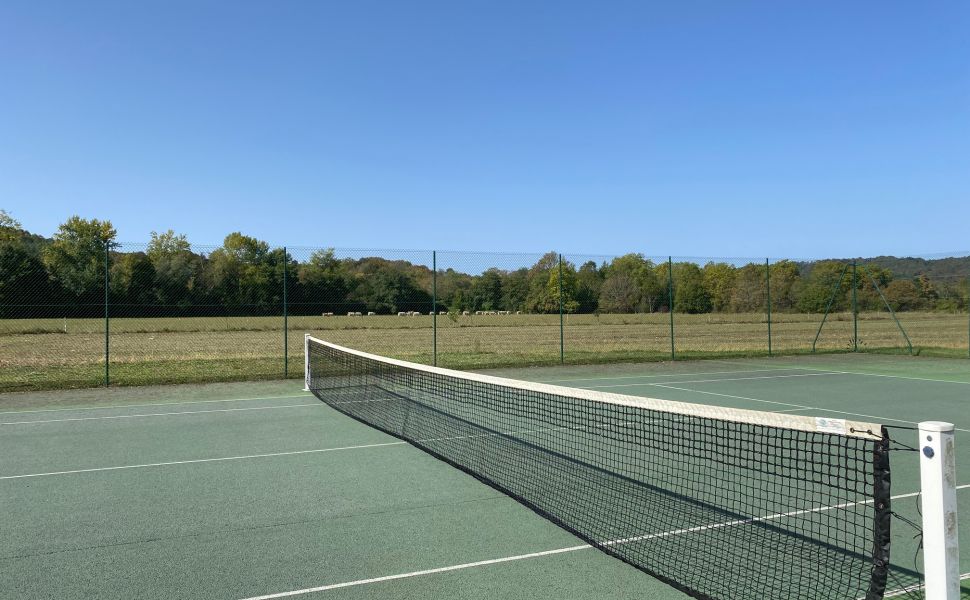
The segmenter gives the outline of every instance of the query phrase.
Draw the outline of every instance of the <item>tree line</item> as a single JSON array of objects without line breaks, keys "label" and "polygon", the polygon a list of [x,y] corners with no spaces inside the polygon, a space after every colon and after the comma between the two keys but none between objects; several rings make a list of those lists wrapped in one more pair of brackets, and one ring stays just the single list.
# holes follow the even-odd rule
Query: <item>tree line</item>
[{"label": "tree line", "polygon": [[108,301],[111,316],[236,316],[281,314],[284,300],[289,314],[429,312],[433,306],[456,315],[465,311],[507,311],[527,313],[568,313],[757,312],[765,310],[770,292],[772,311],[804,312],[841,311],[851,308],[853,285],[859,310],[884,310],[887,303],[895,310],[959,310],[967,308],[967,280],[959,277],[931,278],[925,272],[897,278],[889,268],[863,260],[855,273],[846,261],[826,260],[804,263],[783,260],[772,264],[754,263],[739,266],[725,262],[653,262],[640,254],[629,254],[599,263],[590,261],[577,265],[551,251],[532,265],[510,270],[490,268],[476,275],[445,268],[434,274],[429,266],[379,257],[340,258],[333,249],[319,249],[300,260],[282,249],[238,232],[228,234],[220,247],[202,253],[183,236],[171,231],[153,234],[144,248],[123,247],[116,242],[117,232],[109,221],[70,217],[50,239],[26,232],[10,215],[0,210],[0,318],[101,317]]}]

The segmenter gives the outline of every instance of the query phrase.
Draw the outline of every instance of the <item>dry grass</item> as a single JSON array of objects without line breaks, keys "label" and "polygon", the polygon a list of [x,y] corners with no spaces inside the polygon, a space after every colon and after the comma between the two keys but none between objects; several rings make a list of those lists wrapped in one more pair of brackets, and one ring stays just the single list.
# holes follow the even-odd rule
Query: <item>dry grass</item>
[{"label": "dry grass", "polygon": [[[206,318],[112,319],[110,340],[112,381],[121,384],[161,383],[274,378],[284,375],[282,317],[210,317]],[[98,385],[104,378],[104,321],[99,319],[0,320],[0,391]],[[559,361],[559,315],[438,316],[437,345],[439,364],[464,368],[554,363]],[[289,322],[289,376],[299,376],[302,366],[302,340],[304,332],[352,347],[422,362],[431,362],[433,340],[432,317],[425,315],[413,317],[383,316],[361,317],[290,317]],[[564,319],[566,360],[570,362],[601,362],[662,359],[670,357],[669,314],[635,315],[567,315]],[[768,352],[767,323],[763,314],[677,315],[675,319],[675,349],[680,356],[702,357],[754,355]],[[921,312],[899,315],[917,351],[967,356],[968,315]],[[820,321],[820,315],[775,314],[772,325],[772,350],[779,353],[809,352]],[[859,344],[861,350],[906,350],[905,340],[887,313],[863,313],[859,321]],[[843,351],[852,349],[853,329],[851,314],[838,314],[830,316],[816,347],[821,351]]]}]

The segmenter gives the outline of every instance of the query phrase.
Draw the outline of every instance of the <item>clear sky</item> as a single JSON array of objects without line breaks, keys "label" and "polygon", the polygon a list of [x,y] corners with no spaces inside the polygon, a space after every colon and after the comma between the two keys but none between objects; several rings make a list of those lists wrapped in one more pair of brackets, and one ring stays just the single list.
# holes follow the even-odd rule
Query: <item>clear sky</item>
[{"label": "clear sky", "polygon": [[217,242],[234,229],[276,244],[352,247],[429,248],[734,256],[809,257],[928,253],[970,249],[970,2],[958,0],[921,3],[876,1],[754,2],[327,1],[6,1],[0,4],[0,204],[31,230],[48,236],[71,214],[112,220],[122,241],[145,241],[152,230],[175,229],[196,243]]}]

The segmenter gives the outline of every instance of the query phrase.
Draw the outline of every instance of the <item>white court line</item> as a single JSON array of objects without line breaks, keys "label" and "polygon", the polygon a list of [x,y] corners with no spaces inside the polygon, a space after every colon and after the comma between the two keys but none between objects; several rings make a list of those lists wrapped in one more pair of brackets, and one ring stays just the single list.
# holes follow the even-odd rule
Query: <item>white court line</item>
[{"label": "white court line", "polygon": [[[504,557],[500,558],[453,565],[385,576],[324,585],[314,587],[250,597],[242,600],[273,600],[344,588],[353,587],[447,572],[572,552],[594,548],[589,543],[539,552]],[[780,519],[810,513],[822,512],[870,503],[872,500],[862,501],[777,514],[681,529],[603,542],[604,546],[619,545],[649,539],[668,537],[690,533]],[[900,499],[918,495],[914,493],[894,496],[890,499]],[[956,487],[958,489],[970,488],[970,484]]]},{"label": "white court line", "polygon": [[[750,401],[785,406],[789,406],[797,409],[833,413],[874,419],[878,421],[889,421],[914,425],[918,422],[852,412],[844,411],[833,409],[816,407],[785,402],[759,399],[750,397],[713,392],[672,386],[666,384],[652,383],[647,385],[689,392]],[[959,428],[954,428],[958,431],[970,432],[970,430]]]},{"label": "white court line", "polygon": [[[874,377],[900,379],[931,382],[956,384],[965,385],[970,385],[970,382],[918,377],[870,373],[846,371],[840,371],[828,369],[823,369],[830,372],[850,375],[854,375]],[[803,368],[806,370],[816,370],[821,371],[822,369]]]},{"label": "white court line", "polygon": [[[970,385],[970,382],[964,381],[957,381],[941,379],[908,376],[860,372],[831,369],[825,369],[802,366],[783,367],[779,366],[776,370],[788,370],[793,369],[798,370],[825,371],[842,374],[864,376],[910,380],[966,385]],[[743,366],[745,363],[738,363],[725,360],[717,360],[718,363]]]},{"label": "white court line", "polygon": [[[782,375],[742,377],[734,378],[723,378],[700,380],[672,381],[663,383],[671,385],[720,382],[771,379],[786,378],[814,377],[821,376],[843,375],[843,373],[833,372],[822,372],[818,373],[809,373]],[[653,382],[643,382],[641,383],[634,383],[591,386],[575,386],[585,389],[600,389],[660,385],[659,383]]]},{"label": "white court line", "polygon": [[13,411],[0,411],[0,415],[74,411],[99,410],[107,410],[123,408],[131,408],[147,406],[166,406],[234,402],[285,399],[301,397],[312,397],[312,394],[297,394],[291,395],[261,397],[241,398],[236,398],[212,400],[204,400],[177,402],[166,402],[137,404],[117,405],[95,406],[49,409],[40,409]]},{"label": "white court line", "polygon": [[[305,454],[360,449],[409,444],[403,440],[394,442],[381,443],[333,448],[298,451],[229,457],[153,463],[60,471],[8,476],[0,476],[0,480],[30,478],[48,476],[132,469],[185,464],[192,464],[269,457],[298,455]],[[515,430],[498,433],[491,433],[461,436],[430,438],[424,438],[414,441],[418,443],[487,437],[497,435],[511,435],[538,434],[566,430],[583,430],[582,426],[566,427],[544,428],[528,430]],[[631,424],[635,422],[627,421],[618,424]],[[229,409],[233,410],[257,410],[255,409]],[[315,406],[311,405],[297,405],[298,406]]]},{"label": "white court line", "polygon": [[798,370],[794,368],[789,369],[781,368],[763,368],[761,369],[749,369],[725,371],[702,372],[692,373],[677,373],[665,374],[643,375],[617,376],[602,376],[583,378],[557,379],[547,380],[537,380],[537,382],[554,384],[559,383],[585,381],[611,380],[652,378],[665,377],[679,377],[684,376],[730,374],[791,370]]},{"label": "white court line", "polygon": [[587,544],[564,548],[487,560],[398,574],[320,586],[247,598],[246,600],[272,600],[343,588],[428,575],[502,563],[547,556],[593,548]]},{"label": "white court line", "polygon": [[351,446],[284,452],[201,459],[118,466],[83,469],[5,476],[0,476],[0,480],[8,480],[84,473],[123,470],[187,464],[193,464],[232,461],[248,459],[310,454],[402,445],[408,443],[403,441],[390,442]]},{"label": "white court line", "polygon": [[66,422],[121,419],[183,415],[248,411],[271,410],[301,407],[318,407],[323,405],[319,403],[306,403],[302,404],[224,409],[217,409],[190,411],[180,411],[161,413],[148,413],[128,415],[116,415],[92,417],[82,417],[70,418],[12,422],[0,422],[0,426],[22,425]]}]

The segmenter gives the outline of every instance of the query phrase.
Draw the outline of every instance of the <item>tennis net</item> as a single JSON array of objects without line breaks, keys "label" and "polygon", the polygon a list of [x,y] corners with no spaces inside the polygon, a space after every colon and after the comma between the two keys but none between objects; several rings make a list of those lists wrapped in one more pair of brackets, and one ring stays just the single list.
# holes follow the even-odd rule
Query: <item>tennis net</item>
[{"label": "tennis net", "polygon": [[353,418],[402,439],[489,484],[600,549],[697,598],[883,598],[889,559],[890,503],[887,429],[877,424],[716,407],[620,395],[459,372],[380,357],[306,337],[306,385],[320,400]]}]

